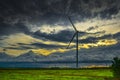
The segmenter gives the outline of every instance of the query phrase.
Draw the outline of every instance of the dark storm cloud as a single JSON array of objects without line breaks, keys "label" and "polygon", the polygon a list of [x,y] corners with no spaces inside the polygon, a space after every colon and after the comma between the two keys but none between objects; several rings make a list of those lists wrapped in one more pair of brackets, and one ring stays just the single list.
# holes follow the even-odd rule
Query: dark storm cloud
[{"label": "dark storm cloud", "polygon": [[[119,32],[115,34],[107,34],[100,37],[94,37],[96,36],[90,37],[85,38],[87,39],[81,39],[80,38],[79,43],[95,43],[99,41],[99,40],[106,39],[115,39],[119,42],[120,38],[120,32]],[[118,44],[119,44],[119,43],[118,43]]]},{"label": "dark storm cloud", "polygon": [[50,22],[51,24],[51,20],[52,18],[53,22],[55,22],[59,20],[58,18],[63,15],[64,15],[65,12],[68,11],[70,12],[70,15],[75,15],[77,18],[77,15],[80,15],[82,17],[87,17],[96,16],[97,14],[101,14],[101,17],[106,17],[110,15],[115,14],[119,11],[120,7],[119,5],[120,1],[118,0],[91,0],[93,1],[89,0],[74,0],[76,1],[72,0],[22,0],[18,1],[14,0],[1,0],[0,3],[0,7],[1,11],[0,16],[2,18],[4,18],[0,20],[5,20],[5,18],[12,17],[14,20],[14,16],[19,16],[15,18],[22,19],[19,17],[24,16],[21,18],[26,18],[31,17],[31,20],[29,21],[39,21],[41,22],[42,20],[49,23]]},{"label": "dark storm cloud", "polygon": [[33,43],[29,45],[34,46],[37,48],[58,48],[63,47],[65,46],[54,45],[50,45],[39,43]]},{"label": "dark storm cloud", "polygon": [[3,47],[7,50],[8,49],[20,50],[33,49],[35,49],[33,47],[25,46],[20,46],[18,47]]},{"label": "dark storm cloud", "polygon": [[98,37],[98,39],[117,39],[119,42],[120,38],[120,32],[119,32],[115,34],[108,34],[101,37]]},{"label": "dark storm cloud", "polygon": [[45,37],[43,38],[55,41],[58,41],[65,42],[69,41],[74,33],[73,31],[66,30],[62,30],[64,31],[61,31],[56,34],[49,34],[43,33],[39,31],[35,32],[34,35],[36,37],[40,38],[41,37]]},{"label": "dark storm cloud", "polygon": [[[63,0],[58,1],[42,0],[22,0],[18,1],[14,0],[8,1],[10,0],[3,0],[1,1],[0,2],[1,5],[0,6],[1,10],[0,17],[4,19],[2,20],[8,20],[5,18],[9,18],[12,17],[11,20],[15,19],[13,18],[18,18],[18,20],[22,20],[26,19],[27,21],[31,16],[31,20],[30,20],[31,22],[38,21],[43,22],[45,20],[47,24],[48,17],[53,20],[56,18],[53,18],[61,15],[61,12],[64,12],[60,9],[65,9],[62,7],[66,5],[64,3],[66,2]],[[50,24],[51,23],[50,19],[48,22],[48,24],[50,20]]]},{"label": "dark storm cloud", "polygon": [[0,23],[0,36],[5,35],[9,35],[15,33],[20,33],[20,32],[28,34],[30,33],[28,28],[24,25],[22,23],[18,23],[14,25],[6,24],[4,23]]},{"label": "dark storm cloud", "polygon": [[119,47],[120,49],[120,42],[117,43],[117,44],[109,46],[110,47],[105,47],[101,49],[103,50],[120,50]]},{"label": "dark storm cloud", "polygon": [[114,33],[113,38],[115,38],[118,39],[116,38],[120,39],[120,32],[119,32],[115,34]]},{"label": "dark storm cloud", "polygon": [[[18,47],[19,45],[18,49],[32,49],[45,48],[58,48],[63,47],[65,46],[57,45],[58,44],[54,45],[50,44],[49,45],[38,42],[33,43],[27,44],[22,43],[18,43]],[[13,48],[12,46],[11,48]],[[10,49],[10,48],[9,47],[9,49]],[[17,48],[16,47],[16,49],[17,49]]]},{"label": "dark storm cloud", "polygon": [[[30,26],[26,26],[26,23],[31,24],[38,24],[39,26],[45,24],[52,24],[61,22],[66,23],[66,18],[64,17],[64,13],[68,11],[69,11],[69,15],[74,18],[72,19],[76,21],[80,20],[81,21],[85,19],[86,18],[95,17],[99,15],[103,18],[112,18],[110,17],[114,14],[117,14],[120,9],[120,0],[84,0],[48,0],[12,0],[1,0],[0,3],[0,33],[1,35],[14,33],[21,32],[28,32],[28,31],[27,27],[29,28]],[[21,28],[20,26],[25,26]]]},{"label": "dark storm cloud", "polygon": [[94,37],[87,37],[89,38],[79,40],[79,43],[96,43],[98,40],[98,38]]},{"label": "dark storm cloud", "polygon": [[[39,31],[38,31],[33,34],[33,37],[40,39],[38,38],[42,39],[40,38],[45,39],[46,39],[54,41],[67,42],[69,42],[70,41],[72,37],[75,32],[74,31],[64,30],[62,31],[61,31],[56,34],[49,34],[43,33]],[[100,40],[103,39],[117,39],[119,41],[118,39],[120,39],[119,35],[120,37],[120,33],[119,32],[115,34],[107,34],[100,37],[92,36],[93,37],[89,36],[85,39],[81,39],[80,38],[79,43],[95,43]],[[80,32],[79,35],[79,37],[86,35],[91,33]],[[91,34],[92,35],[105,33],[105,31],[101,31],[101,32],[92,33]],[[75,41],[75,37],[73,41],[74,43]]]},{"label": "dark storm cloud", "polygon": [[29,44],[21,43],[16,43],[19,45],[27,45]]},{"label": "dark storm cloud", "polygon": [[81,18],[80,17],[82,18],[87,17],[85,18],[90,17],[94,17],[98,15],[100,15],[101,18],[109,18],[112,16],[110,15],[117,14],[119,12],[120,8],[119,3],[120,5],[120,1],[118,0],[91,0],[93,1],[89,0],[77,0],[72,2],[71,6],[70,10],[71,8],[72,14],[74,11],[75,17],[77,13],[78,14],[81,16],[77,18]]},{"label": "dark storm cloud", "polygon": [[5,49],[9,49],[20,50],[33,49],[46,48],[50,48],[48,49],[52,48],[50,49],[55,48],[53,49],[57,48],[61,48],[65,46],[53,45],[49,45],[40,43],[36,43],[26,44],[22,43],[24,44],[19,44],[18,46],[4,47]]},{"label": "dark storm cloud", "polygon": [[98,26],[96,26],[92,27],[94,26],[90,27],[86,30],[89,31],[94,30],[98,28]]},{"label": "dark storm cloud", "polygon": [[[97,26],[92,26],[87,29],[86,30],[86,31],[90,31],[95,30],[103,26],[108,26],[117,24],[119,23],[113,22],[115,23],[104,24]],[[101,30],[101,33],[105,33],[104,29],[102,32]],[[99,33],[99,32],[98,31],[98,33]]]},{"label": "dark storm cloud", "polygon": [[[55,34],[49,34],[43,33],[39,31],[35,32],[33,35],[34,37],[39,38],[44,38],[50,40],[64,42],[69,42],[75,32],[73,31],[65,30],[63,30]],[[85,32],[79,32],[79,35],[82,36],[86,34]]]}]

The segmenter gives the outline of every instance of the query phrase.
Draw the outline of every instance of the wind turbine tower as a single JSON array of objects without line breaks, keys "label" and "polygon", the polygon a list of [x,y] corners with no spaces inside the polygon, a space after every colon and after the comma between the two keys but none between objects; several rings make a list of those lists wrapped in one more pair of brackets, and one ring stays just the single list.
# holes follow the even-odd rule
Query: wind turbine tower
[{"label": "wind turbine tower", "polygon": [[75,31],[75,32],[68,45],[67,48],[68,49],[71,43],[76,36],[76,68],[78,68],[79,61],[78,57],[79,59],[78,54],[78,43],[79,45],[78,40],[78,36],[79,32],[76,28],[71,19],[69,16],[67,16],[69,20]]}]

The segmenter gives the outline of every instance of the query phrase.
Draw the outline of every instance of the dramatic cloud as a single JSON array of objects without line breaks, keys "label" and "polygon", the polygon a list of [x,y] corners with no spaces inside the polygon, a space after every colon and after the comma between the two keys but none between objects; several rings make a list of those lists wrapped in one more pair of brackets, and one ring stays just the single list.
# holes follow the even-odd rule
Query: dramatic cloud
[{"label": "dramatic cloud", "polygon": [[21,33],[22,32],[28,34],[30,33],[28,28],[24,25],[22,23],[18,23],[14,25],[4,24],[6,23],[0,23],[0,36],[4,35],[8,35],[16,33]]},{"label": "dramatic cloud", "polygon": [[[75,31],[66,15],[68,14],[76,28],[80,33],[79,34],[79,52],[82,53],[79,57],[82,55],[82,59],[86,59],[86,61],[89,56],[89,59],[100,59],[105,58],[110,59],[115,56],[117,56],[120,51],[118,49],[120,42],[120,0],[18,0],[1,0],[0,3],[0,53],[4,52],[11,55],[18,56],[22,54],[29,53],[27,52],[32,51],[32,53],[45,55],[48,56],[46,60],[69,60],[74,59],[76,47],[75,48],[76,42],[76,38],[74,39],[69,48],[70,49],[66,49],[67,46],[72,37],[75,32]],[[53,59],[50,59],[56,54],[57,58]],[[63,53],[65,55],[60,55]],[[60,56],[57,55],[59,54]],[[45,61],[45,56],[44,59]]]},{"label": "dramatic cloud", "polygon": [[49,40],[57,41],[64,42],[68,42],[71,38],[74,33],[73,31],[64,30],[60,32],[59,32],[56,34],[52,33],[54,34],[50,34],[42,33],[39,31],[35,32],[34,35],[39,37],[43,37]]}]

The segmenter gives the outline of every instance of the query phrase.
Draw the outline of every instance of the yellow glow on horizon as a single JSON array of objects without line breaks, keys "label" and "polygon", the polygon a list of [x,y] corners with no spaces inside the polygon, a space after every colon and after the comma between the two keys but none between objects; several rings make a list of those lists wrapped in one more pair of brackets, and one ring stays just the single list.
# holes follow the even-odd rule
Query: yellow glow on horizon
[{"label": "yellow glow on horizon", "polygon": [[[86,49],[90,49],[90,47],[95,47],[104,46],[108,46],[112,45],[117,44],[117,41],[114,39],[109,40],[105,39],[106,40],[100,40],[96,43],[91,43],[83,44],[79,44],[79,49],[83,48]],[[35,53],[39,54],[46,55],[46,56],[51,54],[54,53],[58,52],[62,53],[73,50],[76,50],[76,47],[72,47],[74,48],[67,49],[63,48],[62,50],[62,48],[52,49],[33,49],[31,50]],[[25,50],[19,50],[11,49],[7,49],[5,52],[8,54],[12,55],[17,56],[21,54],[23,54],[29,51],[30,50],[32,49]],[[3,52],[3,49],[0,48],[0,52]]]},{"label": "yellow glow on horizon", "polygon": [[32,51],[35,53],[45,55],[46,56],[52,53],[58,52],[63,53],[70,50],[66,49],[33,49]]},{"label": "yellow glow on horizon", "polygon": [[83,44],[81,48],[89,49],[90,48],[89,45]]},{"label": "yellow glow on horizon", "polygon": [[[17,47],[19,48],[20,47],[19,44],[16,43],[19,43],[30,44],[34,42],[39,43],[50,45],[57,45],[65,47],[69,46],[68,45],[68,43],[59,42],[53,41],[46,41],[39,39],[34,38],[28,35],[22,34],[24,33],[20,33],[18,34],[12,35],[5,39],[3,43],[7,45],[3,47],[12,47],[14,46],[10,46],[13,45],[17,45],[15,46],[14,47],[18,48]],[[21,54],[23,54],[31,50],[36,53],[39,54],[48,55],[53,53],[57,53],[58,52],[63,53],[67,51],[76,50],[76,46],[75,48],[76,43],[71,43],[70,47],[73,47],[68,49],[63,48],[51,49],[46,49],[48,48],[44,49],[27,49],[23,50],[11,49],[7,49],[5,52],[8,54],[17,56]],[[94,43],[88,43],[80,44],[79,42],[79,49],[83,48],[86,49],[90,49],[90,47],[95,47],[104,46],[108,46],[112,45],[117,44],[117,40],[113,39],[105,39],[103,40],[98,40],[98,42]],[[3,52],[2,48],[0,48],[0,52]]]},{"label": "yellow glow on horizon", "polygon": [[114,39],[110,39],[112,40],[101,40],[98,42],[97,43],[98,45],[103,46],[107,46],[116,44],[118,42]]},{"label": "yellow glow on horizon", "polygon": [[95,47],[104,46],[108,46],[112,45],[117,44],[117,40],[113,39],[109,40],[105,39],[104,40],[100,40],[96,43],[90,43],[79,45],[79,49],[84,48],[85,49],[89,49],[91,47]]}]

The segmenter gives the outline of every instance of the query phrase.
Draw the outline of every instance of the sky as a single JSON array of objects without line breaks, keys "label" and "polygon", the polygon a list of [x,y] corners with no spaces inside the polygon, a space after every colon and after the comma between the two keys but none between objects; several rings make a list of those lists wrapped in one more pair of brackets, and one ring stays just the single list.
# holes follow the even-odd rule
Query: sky
[{"label": "sky", "polygon": [[117,56],[120,52],[119,48],[120,46],[120,0],[0,0],[0,53],[6,52],[4,53],[14,56],[18,56],[28,52],[31,51],[37,54],[48,56],[55,53],[60,53],[58,54],[64,53],[64,54],[68,53],[72,53],[76,51],[75,45],[75,38],[72,42],[69,48],[67,50],[66,48],[68,45],[75,31],[66,15],[68,15],[71,19],[76,28],[80,33],[79,34],[79,51],[89,53],[97,53],[108,54],[110,50],[112,55],[117,54]]}]

